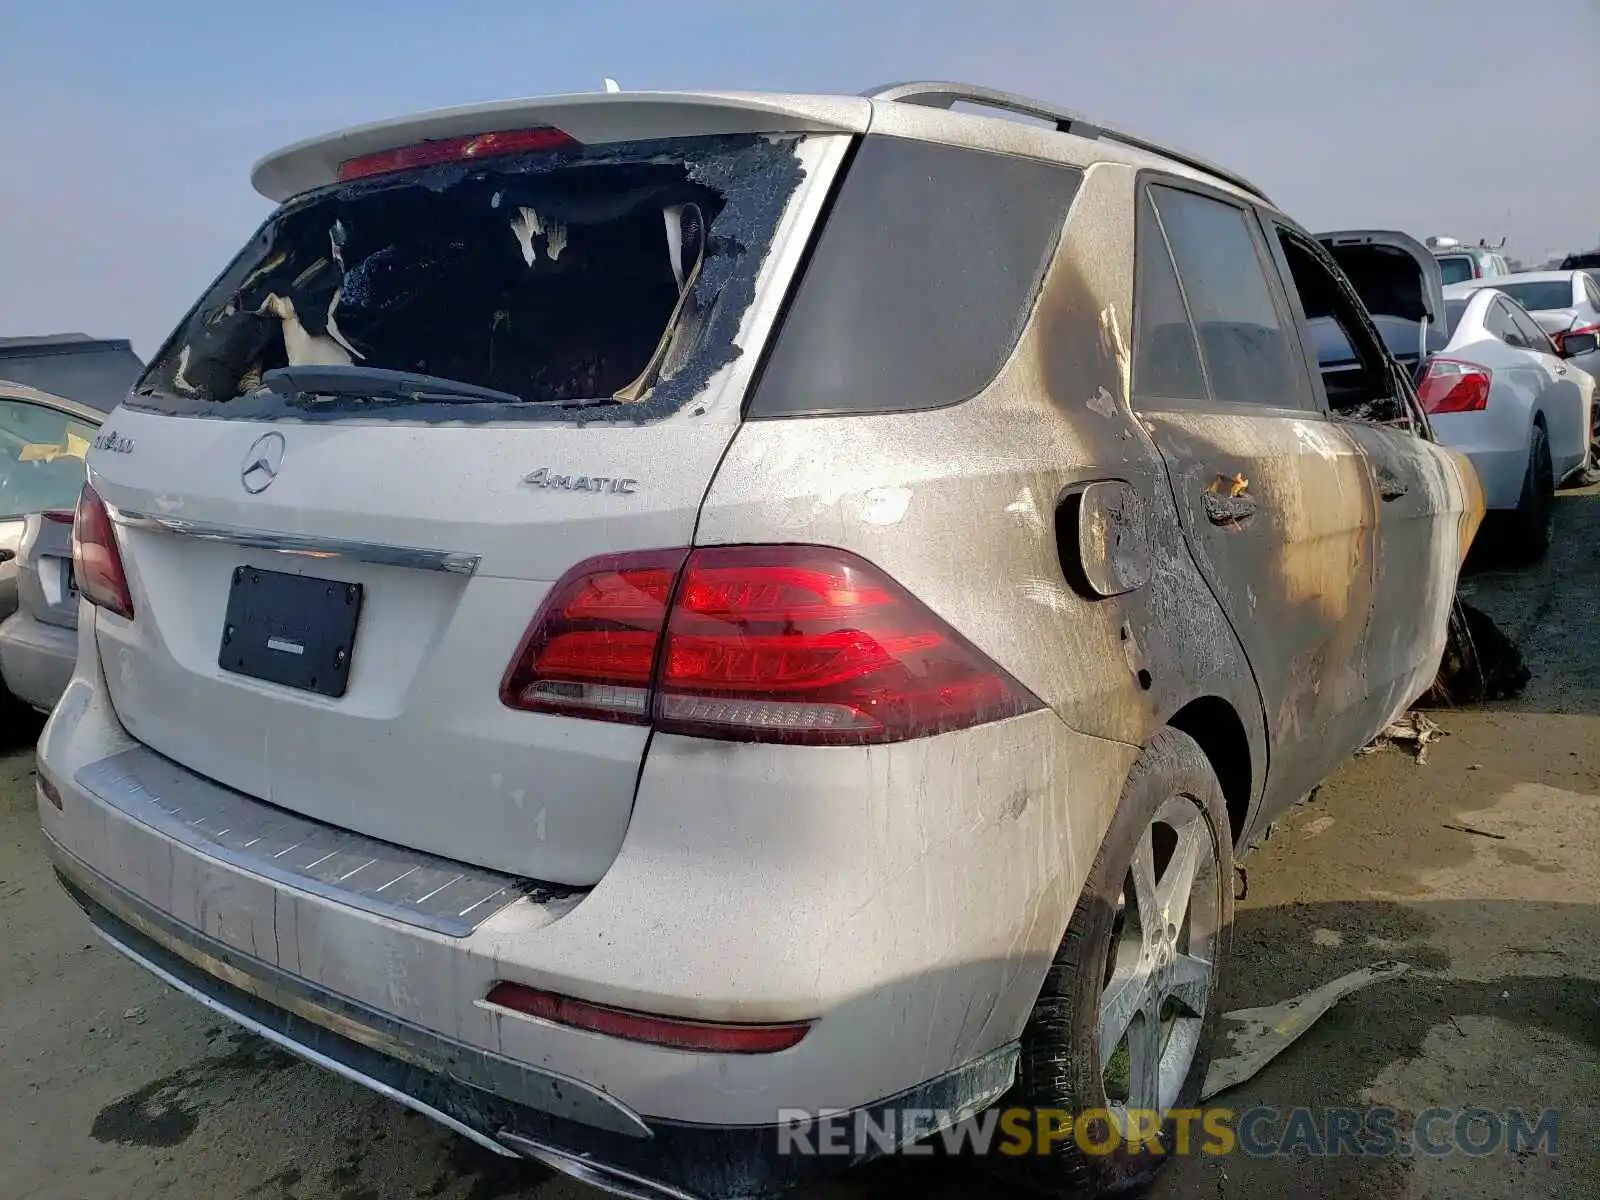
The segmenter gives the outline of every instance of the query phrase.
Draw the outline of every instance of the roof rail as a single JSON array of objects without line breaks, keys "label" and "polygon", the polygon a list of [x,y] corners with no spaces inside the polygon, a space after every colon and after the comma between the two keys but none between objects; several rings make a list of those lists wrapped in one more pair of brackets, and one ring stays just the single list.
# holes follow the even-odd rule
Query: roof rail
[{"label": "roof rail", "polygon": [[862,93],[867,98],[949,109],[959,102],[1053,122],[1057,131],[1091,139],[1108,141],[1168,158],[1226,181],[1267,203],[1271,203],[1265,192],[1240,175],[1205,159],[1090,120],[1076,112],[1027,97],[978,85],[954,82],[905,82],[872,88]]}]

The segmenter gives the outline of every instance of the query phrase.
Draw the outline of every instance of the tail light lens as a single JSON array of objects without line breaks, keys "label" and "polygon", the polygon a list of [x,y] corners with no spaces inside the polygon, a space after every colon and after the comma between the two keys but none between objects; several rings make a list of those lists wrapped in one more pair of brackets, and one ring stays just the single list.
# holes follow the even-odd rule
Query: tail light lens
[{"label": "tail light lens", "polygon": [[73,518],[72,541],[73,572],[80,594],[93,604],[128,619],[133,619],[134,611],[114,526],[105,504],[91,485],[85,484]]},{"label": "tail light lens", "polygon": [[657,651],[674,583],[688,551],[674,550],[599,557],[578,564],[552,588],[528,630],[501,684],[501,701],[514,709],[560,713],[641,725],[650,720],[650,688]]},{"label": "tail light lens", "polygon": [[1477,365],[1448,359],[1433,359],[1429,363],[1418,390],[1420,400],[1425,411],[1432,414],[1480,411],[1487,407],[1493,372]]},{"label": "tail light lens", "polygon": [[42,519],[61,524],[72,524],[75,517],[74,511],[64,510],[47,510],[40,513]]},{"label": "tail light lens", "polygon": [[571,147],[579,144],[570,135],[552,127],[534,127],[514,130],[495,131],[460,137],[433,140],[347,159],[340,164],[337,174],[339,180],[344,181],[414,168]]},{"label": "tail light lens", "polygon": [[501,700],[513,707],[652,724],[664,731],[733,740],[811,744],[857,744],[901,741],[1017,715],[1041,706],[1035,697],[884,574],[854,555],[834,549],[785,545],[712,548],[618,556],[581,563],[557,584],[536,616],[502,683]]}]

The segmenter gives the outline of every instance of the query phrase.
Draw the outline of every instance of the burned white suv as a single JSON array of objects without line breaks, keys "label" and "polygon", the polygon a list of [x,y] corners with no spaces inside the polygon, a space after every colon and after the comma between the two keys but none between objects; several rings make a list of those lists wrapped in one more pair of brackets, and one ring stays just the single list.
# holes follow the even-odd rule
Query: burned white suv
[{"label": "burned white suv", "polygon": [[[253,179],[280,207],[199,301],[96,441],[73,535],[82,606],[77,670],[40,743],[39,812],[63,883],[117,948],[205,1004],[484,1143],[639,1196],[766,1195],[1005,1103],[1097,1116],[1122,1150],[1091,1156],[1070,1136],[1019,1168],[1046,1190],[1113,1189],[1151,1171],[1166,1114],[1197,1095],[1226,951],[1235,852],[1427,687],[1440,656],[1458,567],[1482,505],[1469,465],[1439,447],[1344,273],[1255,187],[1224,170],[1033,102],[968,86],[912,83],[861,96],[605,93],[449,110],[314,139],[265,159]],[[1305,329],[1337,321],[1355,354],[1325,381]]]}]

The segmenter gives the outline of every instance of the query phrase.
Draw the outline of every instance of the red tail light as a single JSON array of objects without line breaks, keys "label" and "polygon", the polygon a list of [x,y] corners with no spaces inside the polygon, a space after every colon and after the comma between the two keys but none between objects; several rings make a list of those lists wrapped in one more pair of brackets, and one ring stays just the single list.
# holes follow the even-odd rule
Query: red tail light
[{"label": "red tail light", "polygon": [[502,683],[501,698],[509,707],[653,724],[664,731],[735,740],[813,744],[857,744],[902,741],[1012,716],[1040,707],[1038,700],[874,566],[841,550],[783,545],[651,552],[589,560],[559,581],[537,614]]},{"label": "red tail light", "polygon": [[717,1053],[773,1053],[788,1049],[799,1043],[810,1029],[810,1022],[775,1024],[710,1023],[647,1015],[588,1003],[508,982],[496,983],[486,997],[486,1002],[545,1020],[614,1037],[678,1049]]},{"label": "red tail light", "polygon": [[341,181],[420,167],[475,160],[492,157],[564,148],[579,145],[574,138],[558,129],[547,127],[489,132],[454,138],[432,140],[351,158],[340,164],[336,177]]},{"label": "red tail light", "polygon": [[133,619],[134,611],[114,526],[104,502],[90,484],[83,487],[73,520],[72,551],[74,576],[81,595],[95,605],[128,619]]},{"label": "red tail light", "polygon": [[1425,411],[1431,414],[1440,414],[1483,410],[1487,406],[1492,378],[1491,371],[1477,365],[1449,359],[1434,358],[1430,361],[1418,390],[1420,400]]},{"label": "red tail light", "polygon": [[1565,338],[1588,334],[1593,334],[1600,338],[1600,323],[1585,326],[1576,327],[1560,332],[1550,335],[1558,351],[1565,353]]},{"label": "red tail light", "polygon": [[40,514],[43,519],[60,524],[73,524],[75,512],[66,510],[46,510]]}]

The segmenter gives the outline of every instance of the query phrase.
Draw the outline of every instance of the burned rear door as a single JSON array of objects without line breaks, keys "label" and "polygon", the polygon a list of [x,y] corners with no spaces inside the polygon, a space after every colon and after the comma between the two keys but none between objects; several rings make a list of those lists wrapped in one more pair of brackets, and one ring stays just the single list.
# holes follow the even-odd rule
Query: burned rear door
[{"label": "burned rear door", "polygon": [[1233,199],[1188,183],[1149,183],[1139,200],[1133,389],[1136,406],[1165,458],[1188,543],[1202,572],[1247,650],[1261,695],[1269,740],[1268,781],[1262,810],[1269,812],[1300,797],[1364,741],[1370,722],[1364,645],[1372,600],[1373,498],[1366,462],[1348,433],[1317,410],[1308,374],[1254,216]]},{"label": "burned rear door", "polygon": [[[1443,321],[1444,303],[1436,262],[1426,248],[1400,232],[1381,231],[1323,234],[1313,239],[1279,219],[1266,218],[1276,262],[1314,369],[1313,344],[1343,343],[1350,357],[1328,373],[1339,376],[1338,389],[1326,388],[1322,370],[1313,370],[1314,385],[1329,404],[1334,419],[1362,451],[1377,499],[1374,612],[1369,638],[1366,669],[1375,707],[1375,729],[1394,717],[1430,686],[1440,662],[1460,563],[1468,537],[1460,465],[1427,437],[1409,392],[1408,372],[1395,362],[1369,317],[1376,315],[1416,322],[1419,339],[1427,325]],[[1332,325],[1338,336],[1309,336],[1313,325]]]}]

